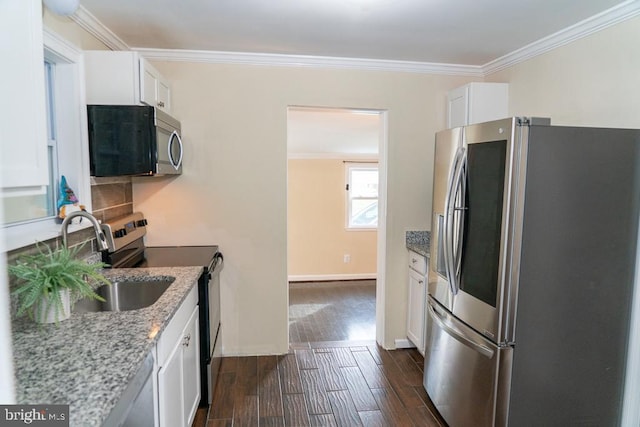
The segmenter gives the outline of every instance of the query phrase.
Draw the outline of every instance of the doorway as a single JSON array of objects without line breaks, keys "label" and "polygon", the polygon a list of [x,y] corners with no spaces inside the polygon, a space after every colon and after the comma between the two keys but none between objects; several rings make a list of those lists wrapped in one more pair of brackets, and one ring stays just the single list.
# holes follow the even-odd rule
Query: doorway
[{"label": "doorway", "polygon": [[384,155],[386,151],[386,112],[380,110],[291,106],[287,112],[288,186],[287,211],[289,298],[289,343],[321,341],[372,341],[383,335],[376,324],[381,325],[383,316],[381,296],[384,285],[380,279],[380,259],[385,259],[378,248],[384,248],[384,217],[386,172]]}]

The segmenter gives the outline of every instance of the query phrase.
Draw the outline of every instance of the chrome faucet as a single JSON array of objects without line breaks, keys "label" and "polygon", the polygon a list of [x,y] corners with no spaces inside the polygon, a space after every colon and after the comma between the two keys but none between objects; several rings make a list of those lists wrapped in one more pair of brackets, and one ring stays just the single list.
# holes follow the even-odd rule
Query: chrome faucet
[{"label": "chrome faucet", "polygon": [[96,236],[98,251],[103,251],[108,250],[108,247],[105,236],[101,229],[100,225],[95,217],[89,213],[85,211],[74,211],[66,215],[62,223],[62,235],[63,245],[67,248],[68,232],[67,228],[69,224],[73,218],[79,216],[88,219],[92,225],[94,229]]}]

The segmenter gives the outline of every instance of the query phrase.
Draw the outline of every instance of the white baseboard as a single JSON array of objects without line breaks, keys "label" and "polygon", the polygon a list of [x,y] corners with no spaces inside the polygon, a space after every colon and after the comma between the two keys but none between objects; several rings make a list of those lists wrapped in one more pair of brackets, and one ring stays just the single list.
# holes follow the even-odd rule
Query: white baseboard
[{"label": "white baseboard", "polygon": [[288,282],[320,281],[332,281],[355,280],[362,280],[377,279],[377,273],[364,273],[362,274],[346,274],[324,275],[288,275]]},{"label": "white baseboard", "polygon": [[396,339],[395,342],[395,347],[396,349],[407,348],[415,348],[416,346],[408,339]]}]

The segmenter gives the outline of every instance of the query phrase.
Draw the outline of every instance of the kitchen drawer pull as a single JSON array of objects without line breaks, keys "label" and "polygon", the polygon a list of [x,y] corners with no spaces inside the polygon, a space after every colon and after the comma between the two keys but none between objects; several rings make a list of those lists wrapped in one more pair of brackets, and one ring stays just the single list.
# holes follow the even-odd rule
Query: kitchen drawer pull
[{"label": "kitchen drawer pull", "polygon": [[188,347],[190,343],[191,336],[190,334],[184,337],[183,336],[183,341],[182,345],[186,347]]}]

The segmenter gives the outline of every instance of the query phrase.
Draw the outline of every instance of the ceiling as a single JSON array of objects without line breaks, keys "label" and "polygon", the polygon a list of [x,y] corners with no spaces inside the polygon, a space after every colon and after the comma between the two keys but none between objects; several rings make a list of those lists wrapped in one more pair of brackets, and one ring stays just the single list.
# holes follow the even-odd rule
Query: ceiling
[{"label": "ceiling", "polygon": [[303,0],[108,0],[80,0],[83,7],[132,48],[149,48],[296,55],[452,64],[482,65],[619,4],[622,0]]},{"label": "ceiling", "polygon": [[382,116],[379,111],[327,108],[289,107],[287,114],[287,143],[289,157],[345,157],[344,155],[355,158],[377,158]]}]

